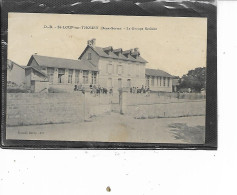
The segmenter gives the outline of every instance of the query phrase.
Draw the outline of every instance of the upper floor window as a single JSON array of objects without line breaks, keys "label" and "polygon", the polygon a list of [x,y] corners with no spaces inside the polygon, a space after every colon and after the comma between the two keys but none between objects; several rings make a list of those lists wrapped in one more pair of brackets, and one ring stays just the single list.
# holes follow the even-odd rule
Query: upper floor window
[{"label": "upper floor window", "polygon": [[138,64],[134,67],[136,67],[136,77],[139,77],[139,64]]},{"label": "upper floor window", "polygon": [[108,74],[112,74],[113,72],[113,65],[112,64],[108,64],[108,66],[107,70]]},{"label": "upper floor window", "polygon": [[122,65],[118,65],[118,75],[121,75],[122,73]]},{"label": "upper floor window", "polygon": [[88,53],[88,60],[91,60],[92,58],[91,53]]}]

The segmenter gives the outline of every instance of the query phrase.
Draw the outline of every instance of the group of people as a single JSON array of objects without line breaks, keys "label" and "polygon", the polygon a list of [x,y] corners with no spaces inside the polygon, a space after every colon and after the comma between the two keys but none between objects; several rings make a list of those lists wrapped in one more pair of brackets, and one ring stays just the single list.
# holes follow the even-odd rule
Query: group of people
[{"label": "group of people", "polygon": [[[92,94],[97,94],[95,95],[102,94],[113,94],[113,88],[108,89],[100,86],[101,85],[89,85],[91,95]],[[144,88],[143,84],[141,88],[135,87],[131,87],[130,89],[130,93],[136,94],[137,93],[143,93],[147,95],[151,94],[150,93],[150,91],[149,87],[145,86]],[[82,84],[78,84],[80,85],[75,85],[74,90],[75,91],[84,91],[85,88],[84,87]]]},{"label": "group of people", "polygon": [[[108,94],[113,94],[113,90],[112,88],[108,90],[107,88],[101,87],[99,84],[98,86],[94,85],[89,85],[91,95],[92,94],[106,94],[110,93]],[[74,87],[74,91],[82,91],[82,93],[85,89],[85,87],[81,84],[76,85]]]},{"label": "group of people", "polygon": [[135,87],[131,87],[130,89],[130,93],[140,93],[149,94],[150,92],[150,91],[149,87],[145,86],[144,88],[143,84],[141,88]]}]

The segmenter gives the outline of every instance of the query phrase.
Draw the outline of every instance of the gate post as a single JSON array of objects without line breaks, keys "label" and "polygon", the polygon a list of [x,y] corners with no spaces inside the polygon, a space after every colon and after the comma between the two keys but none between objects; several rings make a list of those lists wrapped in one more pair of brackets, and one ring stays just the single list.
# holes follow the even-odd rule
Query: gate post
[{"label": "gate post", "polygon": [[84,110],[83,108],[84,112],[84,121],[88,121],[90,116],[89,108],[88,95],[90,94],[91,90],[89,87],[85,87],[84,90]]},{"label": "gate post", "polygon": [[120,88],[119,91],[119,98],[120,110],[120,114],[126,114],[127,112],[127,97],[129,90],[129,88]]}]

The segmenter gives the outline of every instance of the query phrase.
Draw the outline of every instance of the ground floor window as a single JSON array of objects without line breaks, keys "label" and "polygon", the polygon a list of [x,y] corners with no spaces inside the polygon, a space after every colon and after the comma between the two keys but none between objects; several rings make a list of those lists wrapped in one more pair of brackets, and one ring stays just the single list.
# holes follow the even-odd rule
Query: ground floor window
[{"label": "ground floor window", "polygon": [[120,77],[118,80],[118,88],[122,88],[122,79]]},{"label": "ground floor window", "polygon": [[112,78],[108,78],[108,88],[112,88]]},{"label": "ground floor window", "polygon": [[148,88],[150,83],[149,82],[149,77],[147,77],[146,80],[146,85]]},{"label": "ground floor window", "polygon": [[75,70],[75,84],[78,84],[79,82],[79,70]]},{"label": "ground floor window", "polygon": [[166,86],[166,79],[167,78],[163,77],[163,86]]},{"label": "ground floor window", "polygon": [[156,77],[152,77],[151,80],[151,86],[154,86],[154,78]]},{"label": "ground floor window", "polygon": [[88,76],[89,72],[87,71],[83,71],[83,84],[88,84]]},{"label": "ground floor window", "polygon": [[58,69],[58,83],[63,83],[64,81],[65,69]]},{"label": "ground floor window", "polygon": [[69,69],[68,74],[68,83],[72,83],[72,80],[73,70]]},{"label": "ground floor window", "polygon": [[131,85],[131,79],[128,79],[127,81],[127,85],[130,89]]},{"label": "ground floor window", "polygon": [[54,72],[54,68],[47,68],[47,75],[50,83],[53,83]]},{"label": "ground floor window", "polygon": [[92,72],[92,84],[96,84],[97,80],[96,81],[97,73],[96,72]]},{"label": "ground floor window", "polygon": [[160,77],[160,87],[162,84],[162,77]]},{"label": "ground floor window", "polygon": [[170,79],[169,77],[167,82],[168,88],[170,84]]}]

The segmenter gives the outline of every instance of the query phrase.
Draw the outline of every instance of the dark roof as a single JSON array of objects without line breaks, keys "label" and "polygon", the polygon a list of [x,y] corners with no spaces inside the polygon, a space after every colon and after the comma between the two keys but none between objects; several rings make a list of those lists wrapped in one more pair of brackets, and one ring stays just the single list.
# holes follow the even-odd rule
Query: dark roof
[{"label": "dark roof", "polygon": [[146,67],[145,74],[148,76],[152,76],[167,77],[171,77],[173,76],[168,73],[162,70],[156,69],[147,69]]},{"label": "dark roof", "polygon": [[52,57],[36,55],[31,56],[35,59],[39,66],[52,67],[59,68],[76,69],[81,70],[85,70],[98,71],[98,68],[92,64],[88,61],[80,60],[76,60],[61,58]]},{"label": "dark roof", "polygon": [[[95,53],[101,57],[107,58],[118,59],[128,61],[136,62],[147,63],[147,61],[140,56],[137,56],[135,59],[134,57],[130,55],[126,56],[125,57],[124,52],[127,53],[131,53],[128,51],[133,51],[131,50],[123,51],[121,54],[120,52],[118,56],[117,52],[116,54],[112,51],[113,52],[106,52],[105,53],[104,48],[99,47],[95,47],[87,46],[86,48],[79,58],[80,60],[81,58],[85,52],[89,47],[94,51],[95,51]],[[117,50],[115,51],[116,53],[117,51]]]}]

